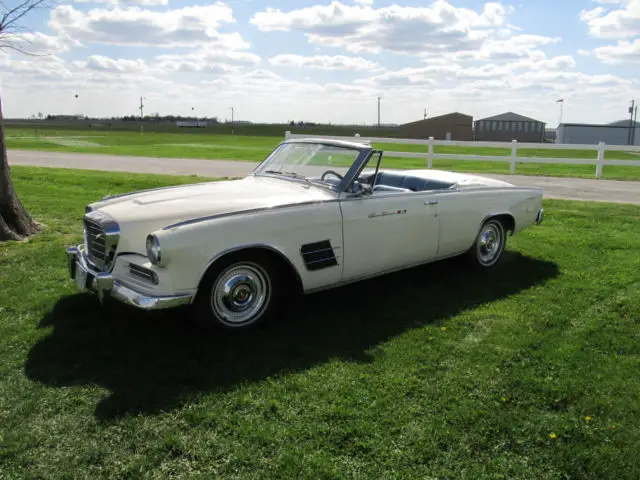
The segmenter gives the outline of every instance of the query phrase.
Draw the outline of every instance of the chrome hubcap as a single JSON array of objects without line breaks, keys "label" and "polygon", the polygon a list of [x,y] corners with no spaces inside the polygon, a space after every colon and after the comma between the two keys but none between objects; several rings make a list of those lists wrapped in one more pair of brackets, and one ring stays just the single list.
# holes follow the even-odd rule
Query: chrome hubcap
[{"label": "chrome hubcap", "polygon": [[260,266],[253,264],[237,264],[230,267],[220,274],[212,291],[211,305],[216,315],[228,323],[239,324],[255,319],[264,309],[268,302],[271,291],[271,286],[267,274]]},{"label": "chrome hubcap", "polygon": [[477,246],[477,252],[480,262],[484,264],[489,264],[496,260],[496,259],[500,253],[502,239],[501,236],[501,232],[496,224],[488,224],[483,229],[480,234]]}]

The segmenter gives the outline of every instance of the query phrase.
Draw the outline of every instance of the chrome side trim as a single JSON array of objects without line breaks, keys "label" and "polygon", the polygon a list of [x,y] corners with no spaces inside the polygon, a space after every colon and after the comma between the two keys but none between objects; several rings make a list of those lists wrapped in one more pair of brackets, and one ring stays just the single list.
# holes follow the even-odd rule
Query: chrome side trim
[{"label": "chrome side trim", "polygon": [[372,213],[368,215],[368,218],[373,218],[389,216],[400,215],[406,214],[407,210],[403,209],[404,210],[390,211],[384,211],[380,213]]},{"label": "chrome side trim", "polygon": [[197,223],[240,215],[245,215],[261,213],[269,211],[301,206],[317,205],[327,203],[338,202],[339,198],[332,198],[334,199],[319,200],[291,203],[267,207],[260,207],[238,211],[217,214],[185,220],[180,222],[163,227],[163,230],[167,230]]},{"label": "chrome side trim", "polygon": [[544,218],[544,208],[541,208],[536,216],[535,222],[536,224],[540,224],[543,222]]}]

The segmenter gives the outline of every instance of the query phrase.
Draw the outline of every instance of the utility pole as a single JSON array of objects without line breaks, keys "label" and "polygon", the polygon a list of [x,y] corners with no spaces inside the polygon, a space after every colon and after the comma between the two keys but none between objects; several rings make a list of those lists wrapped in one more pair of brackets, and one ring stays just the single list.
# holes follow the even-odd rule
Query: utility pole
[{"label": "utility pole", "polygon": [[143,102],[143,98],[145,98],[141,96],[140,99],[140,103],[139,107],[140,113],[140,130],[141,136],[143,133],[143,123],[142,125],[143,119],[143,109],[144,107]]},{"label": "utility pole", "polygon": [[635,131],[634,118],[634,111],[635,99],[632,99],[631,104],[629,108],[630,120],[629,124],[628,141],[628,145],[632,145],[634,140],[633,138],[634,136]]},{"label": "utility pole", "polygon": [[232,130],[232,134],[234,134],[234,107],[231,107],[231,120]]},{"label": "utility pole", "polygon": [[380,127],[380,103],[381,97],[377,97],[377,109],[378,111],[377,122],[378,130]]},{"label": "utility pole", "polygon": [[635,135],[637,127],[638,127],[637,122],[637,115],[638,105],[635,105],[634,110],[634,117],[632,125],[633,125],[632,130],[632,132],[631,145],[635,145]]},{"label": "utility pole", "polygon": [[423,119],[426,119],[427,117],[427,110],[425,107],[424,112]]}]

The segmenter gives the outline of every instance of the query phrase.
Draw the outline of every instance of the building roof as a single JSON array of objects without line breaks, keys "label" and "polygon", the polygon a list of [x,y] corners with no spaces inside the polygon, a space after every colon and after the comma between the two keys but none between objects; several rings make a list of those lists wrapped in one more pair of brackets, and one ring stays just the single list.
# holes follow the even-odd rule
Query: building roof
[{"label": "building roof", "polygon": [[[600,124],[578,123],[561,123],[558,128],[567,126],[578,127],[587,127],[594,128],[592,127],[603,128],[629,128],[629,120],[625,120],[624,122],[620,121],[614,122],[607,124]],[[636,128],[640,127],[640,122],[636,122],[634,126]]]},{"label": "building roof", "polygon": [[545,123],[538,120],[528,117],[511,112],[507,112],[501,114],[489,117],[483,118],[476,121],[480,121],[489,120],[494,121],[519,121],[534,122]]},{"label": "building roof", "polygon": [[[625,120],[620,120],[606,124],[609,126],[624,126],[629,127],[630,123],[630,119],[623,119]],[[636,121],[635,121],[631,123],[634,127],[636,127],[640,124]]]},{"label": "building roof", "polygon": [[400,126],[413,125],[419,123],[425,123],[436,122],[442,119],[453,117],[464,117],[469,120],[473,120],[472,116],[458,112],[449,113],[437,116],[429,117],[410,122],[405,123]]}]

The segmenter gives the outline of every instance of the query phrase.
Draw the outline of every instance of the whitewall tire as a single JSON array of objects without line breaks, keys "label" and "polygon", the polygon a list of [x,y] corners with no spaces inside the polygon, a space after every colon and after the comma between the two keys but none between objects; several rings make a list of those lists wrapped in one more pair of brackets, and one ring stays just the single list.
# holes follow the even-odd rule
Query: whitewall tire
[{"label": "whitewall tire", "polygon": [[495,266],[502,257],[506,244],[506,236],[507,232],[499,219],[495,218],[491,218],[484,222],[480,230],[472,247],[468,252],[468,256],[474,266],[481,268],[489,268]]},{"label": "whitewall tire", "polygon": [[266,321],[274,311],[281,296],[281,284],[276,265],[269,256],[258,253],[239,253],[217,261],[205,276],[196,297],[195,304],[198,322],[206,328],[221,328],[227,330],[243,330]]}]

